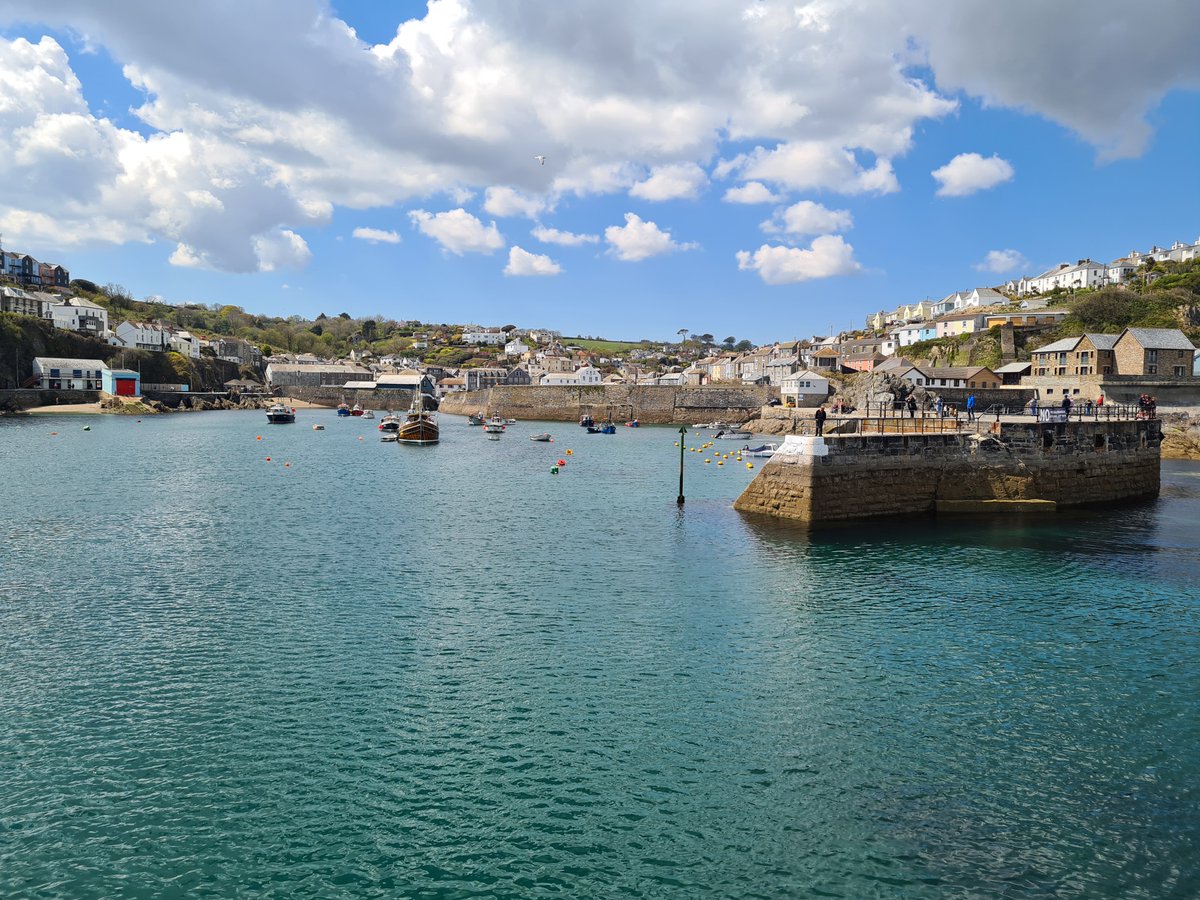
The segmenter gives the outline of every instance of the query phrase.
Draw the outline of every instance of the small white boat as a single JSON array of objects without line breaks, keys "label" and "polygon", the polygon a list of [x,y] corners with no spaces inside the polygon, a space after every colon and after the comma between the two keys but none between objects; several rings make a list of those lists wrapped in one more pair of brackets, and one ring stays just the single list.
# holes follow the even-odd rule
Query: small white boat
[{"label": "small white boat", "polygon": [[547,432],[530,435],[530,440],[537,442],[551,442],[553,439],[551,434]]},{"label": "small white boat", "polygon": [[493,416],[484,421],[483,429],[490,435],[495,434],[497,436],[505,430],[506,426],[504,419],[498,416]]},{"label": "small white boat", "polygon": [[517,424],[517,420],[514,418],[508,418],[504,419],[504,424],[511,425]]},{"label": "small white boat", "polygon": [[374,411],[368,409],[363,413],[362,418],[365,419],[375,419],[375,415]]},{"label": "small white boat", "polygon": [[488,440],[495,441],[499,441],[500,437],[500,432],[487,432],[486,436]]},{"label": "small white boat", "polygon": [[741,455],[762,458],[768,458],[774,455],[777,449],[778,444],[768,443],[752,447],[747,445],[738,451]]},{"label": "small white boat", "polygon": [[744,430],[736,429],[729,431],[718,431],[714,436],[715,439],[730,440],[748,440],[753,437],[752,433]]},{"label": "small white boat", "polygon": [[325,426],[322,424],[315,424],[312,426],[312,430],[317,431],[321,431],[325,430]]},{"label": "small white boat", "polygon": [[383,432],[380,438],[381,442],[398,442],[398,434],[395,432]]}]

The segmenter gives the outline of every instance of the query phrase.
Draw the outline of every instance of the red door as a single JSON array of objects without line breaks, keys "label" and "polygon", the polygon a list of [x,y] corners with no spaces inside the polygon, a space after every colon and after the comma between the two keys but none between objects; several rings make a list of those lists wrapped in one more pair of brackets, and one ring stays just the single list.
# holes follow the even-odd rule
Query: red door
[{"label": "red door", "polygon": [[116,378],[116,394],[119,396],[136,396],[136,383],[135,379],[129,378]]}]

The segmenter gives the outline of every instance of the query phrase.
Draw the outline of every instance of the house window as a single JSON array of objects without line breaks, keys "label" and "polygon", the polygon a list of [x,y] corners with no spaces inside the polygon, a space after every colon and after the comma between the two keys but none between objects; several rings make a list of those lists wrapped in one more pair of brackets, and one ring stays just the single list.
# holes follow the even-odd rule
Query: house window
[{"label": "house window", "polygon": [[1151,364],[1156,364],[1158,361],[1158,350],[1151,349],[1146,351],[1147,358],[1147,362]]},{"label": "house window", "polygon": [[1146,374],[1152,375],[1157,374],[1158,369],[1157,365],[1148,365]]},{"label": "house window", "polygon": [[1177,377],[1181,377],[1185,375],[1185,368],[1182,366],[1175,366],[1173,369],[1173,374]]}]

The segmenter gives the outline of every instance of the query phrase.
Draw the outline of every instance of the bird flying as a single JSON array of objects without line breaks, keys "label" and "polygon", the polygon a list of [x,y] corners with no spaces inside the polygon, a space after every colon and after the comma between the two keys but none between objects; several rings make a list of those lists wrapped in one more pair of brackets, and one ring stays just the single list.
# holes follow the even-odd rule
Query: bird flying
[{"label": "bird flying", "polygon": [[536,155],[534,158],[542,165],[544,166],[546,159],[546,155]]}]

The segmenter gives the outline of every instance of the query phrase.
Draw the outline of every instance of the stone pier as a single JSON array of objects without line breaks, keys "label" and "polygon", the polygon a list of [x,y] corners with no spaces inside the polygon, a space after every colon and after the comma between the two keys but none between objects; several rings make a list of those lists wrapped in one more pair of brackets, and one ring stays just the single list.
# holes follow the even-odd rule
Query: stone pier
[{"label": "stone pier", "polygon": [[788,437],[734,504],[739,511],[813,523],[884,516],[940,512],[1032,511],[1157,496],[1159,489],[1161,426],[1157,419],[1104,422],[1085,421],[1064,423],[996,422],[977,431],[950,433],[894,433]]}]

